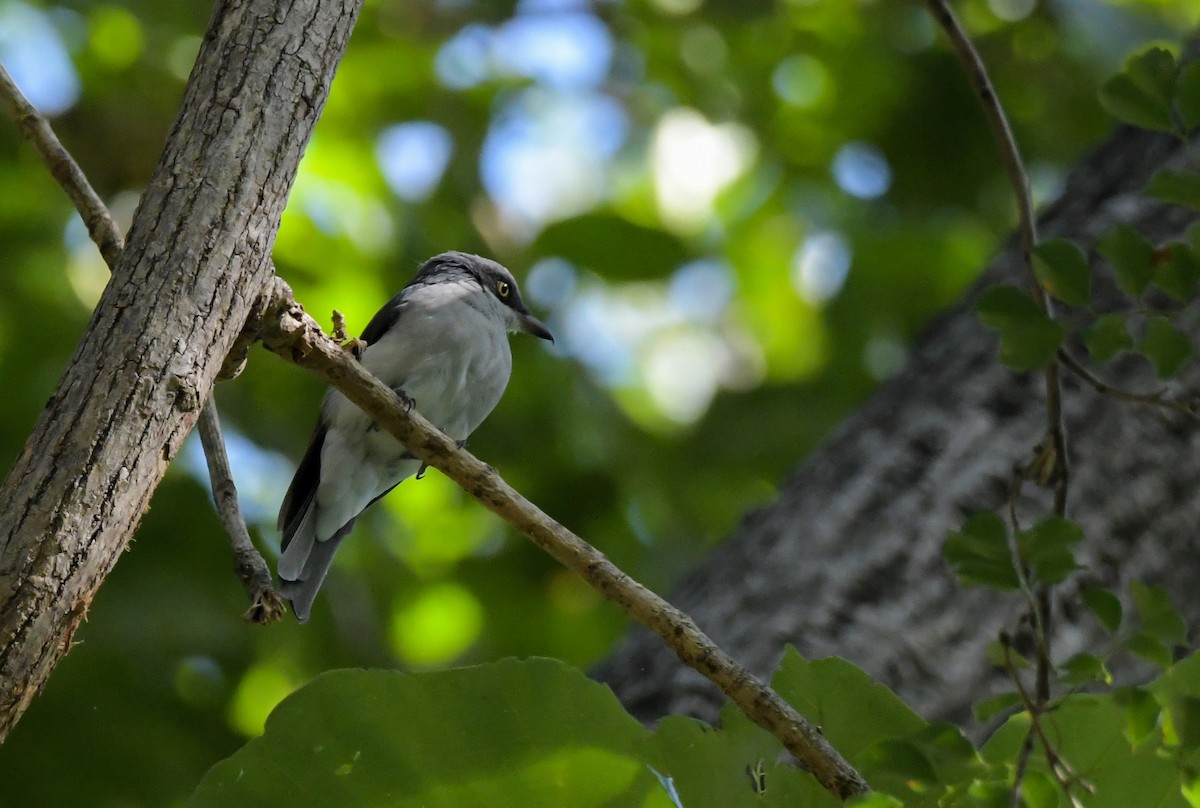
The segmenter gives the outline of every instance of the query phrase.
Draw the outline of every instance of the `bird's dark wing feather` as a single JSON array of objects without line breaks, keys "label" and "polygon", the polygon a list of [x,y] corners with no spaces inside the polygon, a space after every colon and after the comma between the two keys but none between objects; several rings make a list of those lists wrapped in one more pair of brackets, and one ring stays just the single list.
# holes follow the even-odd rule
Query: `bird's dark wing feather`
[{"label": "bird's dark wing feather", "polygon": [[369,345],[377,341],[397,323],[401,314],[405,293],[404,289],[390,300],[374,315],[360,335],[360,339],[364,341]]},{"label": "bird's dark wing feather", "polygon": [[286,548],[300,521],[316,494],[320,480],[320,461],[326,430],[324,425],[319,420],[309,444],[285,495],[278,517],[277,526],[283,533],[281,549]]}]

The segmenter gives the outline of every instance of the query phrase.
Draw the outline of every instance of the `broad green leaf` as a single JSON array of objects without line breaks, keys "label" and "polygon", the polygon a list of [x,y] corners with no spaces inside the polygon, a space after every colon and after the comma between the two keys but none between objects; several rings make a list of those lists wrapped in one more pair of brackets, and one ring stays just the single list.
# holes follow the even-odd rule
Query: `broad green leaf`
[{"label": "broad green leaf", "polygon": [[960,531],[950,534],[944,545],[943,554],[960,580],[966,585],[983,585],[998,589],[1015,589],[1019,587],[1019,579],[1015,570],[1007,536],[1007,529],[1000,517],[992,512],[980,512],[968,518]]},{"label": "broad green leaf", "polygon": [[508,660],[487,665],[433,673],[411,674],[389,671],[340,670],[322,675],[284,700],[268,717],[265,733],[210,770],[188,802],[189,806],[397,806],[457,808],[464,805],[605,806],[620,798],[667,808],[669,799],[633,749],[648,732],[622,709],[610,690],[561,662],[542,659]]},{"label": "broad green leaf", "polygon": [[1174,377],[1194,355],[1194,345],[1190,336],[1176,328],[1166,316],[1156,315],[1148,318],[1145,331],[1138,345],[1138,351],[1147,357],[1154,366],[1159,378],[1166,379]]},{"label": "broad green leaf", "polygon": [[1184,128],[1188,130],[1200,125],[1200,63],[1193,61],[1183,66],[1176,79],[1175,96],[1176,108]]},{"label": "broad green leaf", "polygon": [[1123,733],[1127,741],[1134,746],[1138,746],[1148,739],[1157,728],[1162,705],[1146,690],[1140,687],[1126,686],[1112,692],[1113,702],[1121,708],[1124,719]]},{"label": "broad green leaf", "polygon": [[1048,317],[1027,294],[1014,286],[1002,285],[987,290],[978,303],[977,310],[980,317],[986,324],[997,330],[1001,341],[1000,361],[1015,370],[1032,370],[1043,366],[1050,362],[1063,339],[1063,327]]},{"label": "broad green leaf", "polygon": [[1149,96],[1162,103],[1169,104],[1173,98],[1176,68],[1176,62],[1173,54],[1161,47],[1152,47],[1131,57],[1126,62],[1124,71],[1139,88]]},{"label": "broad green leaf", "polygon": [[1118,73],[1102,83],[1099,93],[1100,103],[1106,111],[1119,121],[1138,127],[1157,131],[1168,132],[1173,130],[1169,104],[1164,103],[1143,91],[1127,73]]},{"label": "broad green leaf", "polygon": [[1080,685],[1098,682],[1105,684],[1112,684],[1112,676],[1103,660],[1093,654],[1084,652],[1075,655],[1061,666],[1063,682],[1070,685]]},{"label": "broad green leaf", "polygon": [[1192,171],[1180,171],[1169,169],[1160,169],[1153,176],[1147,185],[1145,191],[1149,195],[1168,203],[1200,210],[1200,175]]},{"label": "broad green leaf", "polygon": [[873,791],[866,794],[855,796],[845,803],[845,808],[906,808],[905,803],[890,795],[880,792]]},{"label": "broad green leaf", "polygon": [[1102,106],[1120,121],[1144,128],[1167,132],[1175,130],[1171,114],[1175,67],[1174,57],[1162,48],[1152,48],[1129,59],[1121,72],[1111,77],[1101,85],[1099,96]]},{"label": "broad green leaf", "polygon": [[1033,266],[1038,279],[1050,294],[1067,304],[1083,307],[1090,303],[1091,287],[1091,271],[1086,257],[1081,248],[1070,240],[1058,238],[1044,241],[1036,246],[1033,253]]},{"label": "broad green leaf", "polygon": [[1049,775],[1043,772],[1035,770],[1027,773],[1022,783],[1021,794],[1027,808],[1056,808],[1059,804],[1060,789],[1055,780]]},{"label": "broad green leaf", "polygon": [[1150,633],[1144,630],[1139,630],[1125,640],[1124,645],[1130,651],[1153,663],[1160,668],[1165,669],[1170,668],[1172,661],[1171,652],[1167,645]]},{"label": "broad green leaf", "polygon": [[820,726],[824,737],[853,764],[866,749],[881,741],[905,738],[925,728],[927,724],[886,687],[871,679],[866,673],[843,659],[831,658],[809,661],[788,645],[778,669],[772,679],[772,685],[779,694],[809,720]]},{"label": "broad green leaf", "polygon": [[1128,330],[1126,314],[1110,313],[1098,317],[1084,329],[1083,336],[1084,342],[1093,360],[1105,363],[1123,351],[1133,350],[1135,343]]},{"label": "broad green leaf", "polygon": [[731,704],[721,712],[721,729],[715,729],[702,722],[682,716],[668,716],[659,722],[654,733],[638,746],[640,755],[660,778],[668,778],[683,808],[759,808],[797,806],[804,808],[835,808],[839,804],[812,777],[781,757],[782,746],[777,739],[751,722]]},{"label": "broad green leaf", "polygon": [[1165,643],[1174,645],[1186,643],[1187,635],[1186,623],[1171,603],[1169,594],[1164,587],[1147,585],[1135,580],[1129,585],[1141,627],[1146,632]]},{"label": "broad green leaf", "polygon": [[664,230],[641,226],[615,214],[596,213],[567,219],[549,226],[544,230],[532,247],[537,255],[566,255],[571,261],[596,273],[609,282],[650,279],[663,279],[693,256],[681,240]]},{"label": "broad green leaf", "polygon": [[1186,755],[1200,748],[1200,697],[1192,696],[1179,696],[1172,699],[1167,709],[1163,711],[1164,723],[1164,740],[1170,745],[1179,747]]},{"label": "broad green leaf", "polygon": [[1031,579],[1050,584],[1059,583],[1078,567],[1072,548],[1083,539],[1082,529],[1075,523],[1059,516],[1050,516],[1033,527],[1020,533],[1018,537],[1018,544],[1022,557],[1028,566]]},{"label": "broad green leaf", "polygon": [[1011,642],[1007,645],[998,638],[989,642],[985,648],[985,656],[989,663],[998,668],[1007,668],[1011,666],[1018,670],[1031,670],[1034,666],[1025,656],[1012,647]]},{"label": "broad green leaf", "polygon": [[1153,246],[1134,229],[1130,225],[1122,223],[1101,238],[1098,244],[1099,251],[1111,264],[1117,285],[1127,294],[1135,298],[1140,296],[1153,277],[1152,261],[1154,252]]},{"label": "broad green leaf", "polygon": [[1080,597],[1084,604],[1096,617],[1109,632],[1115,632],[1121,624],[1123,613],[1123,609],[1120,599],[1109,589],[1098,586],[1083,586],[1080,591]]},{"label": "broad green leaf", "polygon": [[1200,260],[1190,245],[1177,242],[1168,245],[1158,251],[1154,283],[1165,292],[1178,300],[1186,302],[1191,299],[1200,280]]},{"label": "broad green leaf", "polygon": [[984,724],[997,715],[1001,713],[1017,707],[1021,704],[1020,696],[1015,692],[1004,692],[975,703],[972,708],[976,721]]},{"label": "broad green leaf", "polygon": [[[1137,721],[1139,734],[1148,727],[1139,744],[1132,745],[1126,738],[1128,710],[1114,697],[1079,694],[1065,698],[1042,721],[1041,726],[1058,757],[1095,789],[1083,801],[1090,808],[1186,808],[1186,803],[1180,793],[1180,773],[1174,762],[1162,756],[1157,743],[1144,743],[1151,735],[1157,716],[1157,701],[1142,690],[1141,702],[1150,704]],[[1030,717],[1023,713],[1013,717],[989,739],[981,751],[984,758],[998,765],[1010,765],[1015,761],[1030,728]],[[1029,770],[1049,774],[1044,755],[1035,753],[1029,757]]]}]

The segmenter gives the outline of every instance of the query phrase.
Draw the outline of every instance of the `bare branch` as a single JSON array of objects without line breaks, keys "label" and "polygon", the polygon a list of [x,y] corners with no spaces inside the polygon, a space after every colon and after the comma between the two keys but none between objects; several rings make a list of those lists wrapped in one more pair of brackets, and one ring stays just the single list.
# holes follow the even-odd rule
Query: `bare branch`
[{"label": "bare branch", "polygon": [[[1048,317],[1054,317],[1053,303],[1034,273],[1032,257],[1038,238],[1029,180],[1010,124],[981,57],[954,14],[947,0],[925,0],[929,10],[946,34],[978,97],[1000,151],[1015,199],[1018,213],[1022,259],[1028,275],[1034,299]],[[1058,362],[1055,358],[1044,369],[1047,405],[1047,439],[1040,450],[1050,472],[1045,479],[1055,481],[1054,510],[1058,515],[1065,516],[1070,482],[1070,467],[1067,448],[1067,436],[1063,410],[1062,387]],[[1050,621],[1049,599],[1042,591],[1034,608],[1035,624],[1039,626],[1039,635],[1036,639],[1039,645],[1036,693],[1039,705],[1043,705],[1049,700],[1050,678],[1048,635],[1046,629]]]},{"label": "bare branch", "polygon": [[228,535],[235,558],[235,570],[252,604],[244,616],[247,621],[258,624],[266,624],[281,619],[285,612],[283,601],[273,587],[271,571],[255,547],[249,535],[239,507],[237,494],[222,435],[214,396],[210,396],[202,411],[197,425],[206,458],[217,512]]},{"label": "bare branch", "polygon": [[62,145],[47,121],[24,96],[4,67],[0,64],[0,98],[25,137],[35,148],[60,186],[64,189],[81,216],[107,265],[112,269],[123,249],[123,239],[105,204],[91,186],[83,172],[68,151]]},{"label": "bare branch", "polygon": [[1135,393],[1118,388],[1099,378],[1080,362],[1065,348],[1059,348],[1057,356],[1060,362],[1078,377],[1100,394],[1121,401],[1144,404],[1184,413],[1194,416],[1200,415],[1200,398],[1181,399],[1168,397],[1164,389],[1149,393]]},{"label": "bare branch", "polygon": [[[980,101],[997,144],[1015,197],[1018,214],[1022,257],[1028,274],[1034,299],[1047,316],[1054,317],[1053,304],[1033,272],[1032,253],[1039,240],[1028,177],[1010,124],[980,56],[946,0],[926,0],[926,5],[949,39]],[[1063,418],[1061,381],[1058,365],[1055,360],[1046,366],[1045,373],[1047,396],[1047,433],[1051,437],[1056,468],[1055,511],[1065,516],[1070,477],[1065,424]]]},{"label": "bare branch", "polygon": [[307,369],[344,394],[423,462],[440,470],[483,505],[522,532],[529,539],[663,639],[682,661],[719,686],[752,721],[773,734],[827,790],[841,799],[869,790],[865,780],[824,739],[819,730],[796,712],[786,701],[737,663],[698,628],[691,618],[628,576],[594,548],[553,519],[513,489],[489,466],[459,447],[415,411],[404,407],[397,393],[375,378],[323,331],[294,299],[291,289],[280,279],[274,278],[274,292],[263,321],[263,345],[285,359]]}]

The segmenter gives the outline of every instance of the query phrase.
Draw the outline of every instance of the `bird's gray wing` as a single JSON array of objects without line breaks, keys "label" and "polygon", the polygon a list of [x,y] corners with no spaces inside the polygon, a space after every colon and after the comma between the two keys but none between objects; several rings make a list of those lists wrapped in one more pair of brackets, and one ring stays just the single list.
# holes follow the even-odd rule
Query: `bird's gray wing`
[{"label": "bird's gray wing", "polygon": [[397,323],[400,317],[406,297],[407,286],[390,300],[374,315],[360,335],[360,339],[369,344],[375,343],[389,330]]},{"label": "bird's gray wing", "polygon": [[305,514],[314,500],[320,481],[321,454],[327,428],[319,418],[311,439],[283,500],[277,521],[277,528],[283,532],[281,549],[286,549]]}]

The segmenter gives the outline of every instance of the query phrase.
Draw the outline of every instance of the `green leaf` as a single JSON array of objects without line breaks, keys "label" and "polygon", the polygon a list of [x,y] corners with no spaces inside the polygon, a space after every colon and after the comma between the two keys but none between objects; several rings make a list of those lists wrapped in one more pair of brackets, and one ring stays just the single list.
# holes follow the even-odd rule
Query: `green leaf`
[{"label": "green leaf", "polygon": [[1151,662],[1164,670],[1170,667],[1172,662],[1172,656],[1170,650],[1165,644],[1148,632],[1139,630],[1125,640],[1124,646],[1133,653]]},{"label": "green leaf", "polygon": [[1103,660],[1091,653],[1078,653],[1061,666],[1063,673],[1062,680],[1069,685],[1081,685],[1096,682],[1107,684],[1112,684],[1112,677]]},{"label": "green leaf", "polygon": [[[777,739],[751,722],[731,704],[721,711],[721,730],[716,730],[701,721],[681,716],[668,716],[659,722],[654,733],[638,747],[642,759],[664,780],[668,780],[681,806],[728,806],[732,808],[766,808],[770,806],[801,805],[810,808],[836,808],[837,804],[812,778],[789,763],[780,761],[782,746]],[[626,804],[632,800],[625,799],[614,804]]]},{"label": "green leaf", "polygon": [[1192,357],[1194,353],[1194,345],[1190,336],[1176,328],[1166,316],[1156,315],[1148,318],[1145,331],[1138,345],[1138,350],[1151,361],[1160,379],[1173,378]]},{"label": "green leaf", "polygon": [[[1053,711],[1043,716],[1041,726],[1056,755],[1096,790],[1084,795],[1084,803],[1091,808],[1182,808],[1179,795],[1180,777],[1176,762],[1162,757],[1160,747],[1154,743],[1131,744],[1123,737],[1130,728],[1128,711],[1113,697],[1080,694],[1063,698]],[[1028,714],[1017,714],[990,738],[981,751],[985,760],[1006,767],[1013,765],[1029,732],[1030,722]],[[1148,702],[1149,723],[1139,717],[1137,732],[1149,727],[1143,739],[1153,732],[1158,712],[1156,699],[1142,691],[1143,700]],[[1029,770],[1049,774],[1045,754],[1032,754],[1028,762]]]},{"label": "green leaf", "polygon": [[846,808],[905,808],[905,804],[896,798],[884,793],[872,791],[866,794],[859,795],[852,798],[844,804]]},{"label": "green leaf", "polygon": [[1153,176],[1147,185],[1145,191],[1149,195],[1168,203],[1200,210],[1200,174],[1190,171],[1179,171],[1168,169],[1160,169]]},{"label": "green leaf", "polygon": [[1099,242],[1098,247],[1099,251],[1112,265],[1116,282],[1120,289],[1135,299],[1140,296],[1152,279],[1153,275],[1152,261],[1154,252],[1153,246],[1134,229],[1130,225],[1122,223],[1104,236]]},{"label": "green leaf", "polygon": [[1022,557],[1028,566],[1031,579],[1050,584],[1059,583],[1078,567],[1072,548],[1083,539],[1082,529],[1074,522],[1055,515],[1047,518],[1033,527],[1018,534],[1018,544]]},{"label": "green leaf", "polygon": [[322,675],[284,700],[268,718],[265,732],[209,771],[187,804],[191,806],[395,806],[458,808],[463,805],[606,806],[619,799],[635,800],[662,793],[661,787],[633,750],[648,732],[622,709],[610,690],[561,662],[541,659],[509,661],[435,673],[410,674],[391,671],[341,670]]},{"label": "green leaf", "polygon": [[977,307],[980,318],[998,332],[1001,341],[1000,362],[1016,370],[1032,370],[1049,364],[1063,339],[1063,327],[1048,317],[1027,294],[1013,286],[1003,285],[990,288],[983,295]]},{"label": "green leaf", "polygon": [[1120,626],[1123,615],[1123,609],[1120,599],[1109,589],[1098,586],[1084,586],[1080,591],[1080,597],[1084,604],[1097,618],[1104,627],[1110,632],[1115,632]]},{"label": "green leaf", "polygon": [[1200,280],[1200,262],[1191,246],[1183,243],[1175,242],[1158,251],[1158,257],[1154,283],[1165,292],[1178,300],[1186,302],[1191,299]]},{"label": "green leaf", "polygon": [[1143,688],[1132,686],[1116,689],[1112,694],[1115,703],[1121,707],[1124,719],[1123,733],[1131,745],[1139,746],[1157,729],[1161,706],[1153,696]]},{"label": "green leaf", "polygon": [[1125,64],[1124,72],[1148,95],[1163,103],[1169,103],[1173,98],[1176,68],[1176,62],[1173,54],[1161,47],[1151,47],[1139,54],[1130,57]]},{"label": "green leaf", "polygon": [[1098,93],[1101,105],[1108,113],[1121,122],[1146,129],[1165,132],[1170,132],[1174,129],[1170,112],[1170,105],[1162,102],[1142,90],[1127,73],[1119,73],[1103,82]]},{"label": "green leaf", "polygon": [[1021,795],[1027,808],[1056,808],[1059,804],[1059,788],[1052,777],[1040,771],[1035,770],[1027,773],[1022,783],[1021,790]]},{"label": "green leaf", "polygon": [[1019,588],[1019,580],[1014,568],[1007,537],[1007,529],[999,516],[991,512],[980,512],[968,518],[960,531],[950,534],[944,545],[943,554],[959,579],[966,585],[981,585],[1003,590]]},{"label": "green leaf", "polygon": [[1169,52],[1161,48],[1151,48],[1129,59],[1121,72],[1111,77],[1102,84],[1099,95],[1101,104],[1108,112],[1122,122],[1148,129],[1167,132],[1175,131],[1171,113],[1171,104],[1174,92],[1175,60]]},{"label": "green leaf", "polygon": [[1134,341],[1127,328],[1126,314],[1111,313],[1098,316],[1083,332],[1084,342],[1094,361],[1107,362],[1120,353],[1134,348]]},{"label": "green leaf", "polygon": [[1183,752],[1190,753],[1200,747],[1200,698],[1193,696],[1179,696],[1171,700],[1169,708],[1163,715],[1168,720],[1164,722],[1164,738],[1168,744],[1180,747]]},{"label": "green leaf", "polygon": [[1165,588],[1160,586],[1148,586],[1137,580],[1131,582],[1130,589],[1138,616],[1141,628],[1152,636],[1167,644],[1176,645],[1185,644],[1187,637],[1186,623],[1171,603],[1169,594]]},{"label": "green leaf", "polygon": [[1200,63],[1190,62],[1182,67],[1176,79],[1175,96],[1176,108],[1184,128],[1188,130],[1200,125]]},{"label": "green leaf", "polygon": [[866,749],[882,741],[908,737],[924,729],[928,724],[894,694],[851,663],[839,658],[831,658],[809,661],[789,645],[772,680],[774,689],[804,716],[821,727],[824,737],[853,764]]},{"label": "green leaf", "polygon": [[1020,696],[1015,692],[1006,692],[985,699],[975,703],[972,708],[975,719],[981,723],[986,723],[998,714],[1017,707],[1021,704]]},{"label": "green leaf", "polygon": [[1058,238],[1044,241],[1036,246],[1033,253],[1033,263],[1036,276],[1050,294],[1067,304],[1083,307],[1090,303],[1091,285],[1091,271],[1086,257],[1081,248],[1069,240]]},{"label": "green leaf", "polygon": [[645,227],[613,214],[595,213],[571,218],[549,225],[532,245],[533,254],[568,256],[573,263],[592,271],[609,281],[620,281],[667,278],[680,265],[694,257],[680,239],[661,229]]}]

